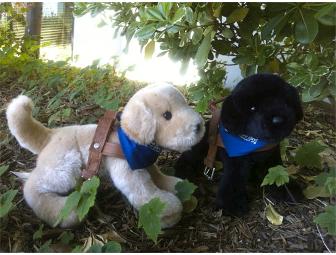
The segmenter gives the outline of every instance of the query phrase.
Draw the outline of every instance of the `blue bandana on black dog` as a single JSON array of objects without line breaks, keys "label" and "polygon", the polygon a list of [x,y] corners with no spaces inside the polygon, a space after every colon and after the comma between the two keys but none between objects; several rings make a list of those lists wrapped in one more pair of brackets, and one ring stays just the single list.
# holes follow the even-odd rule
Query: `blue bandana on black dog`
[{"label": "blue bandana on black dog", "polygon": [[250,153],[262,148],[269,144],[268,143],[262,140],[244,135],[237,136],[229,133],[228,130],[224,127],[222,123],[220,123],[219,128],[219,132],[224,146],[230,158],[231,157],[235,157],[247,155]]},{"label": "blue bandana on black dog", "polygon": [[126,159],[129,165],[132,170],[145,168],[155,163],[162,149],[157,146],[152,144],[146,145],[142,145],[137,143],[128,137],[123,130],[119,126],[118,131],[119,141],[123,152]]}]

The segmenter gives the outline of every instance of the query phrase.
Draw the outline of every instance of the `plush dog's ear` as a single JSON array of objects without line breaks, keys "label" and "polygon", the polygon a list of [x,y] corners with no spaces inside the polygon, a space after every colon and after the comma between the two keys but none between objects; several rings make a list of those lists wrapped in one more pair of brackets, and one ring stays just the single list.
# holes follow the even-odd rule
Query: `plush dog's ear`
[{"label": "plush dog's ear", "polygon": [[288,84],[287,91],[288,95],[289,103],[294,109],[296,116],[296,121],[299,122],[303,117],[303,111],[301,102],[299,94],[297,88],[296,88],[293,86]]},{"label": "plush dog's ear", "polygon": [[244,128],[245,123],[243,123],[244,117],[243,119],[242,114],[236,103],[235,104],[234,99],[232,95],[229,95],[224,101],[222,105],[221,114],[221,119],[225,127],[230,130],[234,130],[237,132],[241,132]]},{"label": "plush dog's ear", "polygon": [[156,128],[156,122],[151,109],[146,106],[144,102],[138,100],[136,101],[131,101],[126,105],[124,110],[121,116],[121,126],[122,128],[128,136],[140,144],[148,144],[154,141],[154,139]]}]

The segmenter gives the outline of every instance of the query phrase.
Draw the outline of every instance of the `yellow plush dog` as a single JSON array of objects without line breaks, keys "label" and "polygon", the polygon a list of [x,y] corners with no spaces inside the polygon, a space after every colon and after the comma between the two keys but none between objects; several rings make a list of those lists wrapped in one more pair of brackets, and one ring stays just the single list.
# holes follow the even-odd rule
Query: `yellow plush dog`
[{"label": "yellow plush dog", "polygon": [[[32,117],[32,102],[28,97],[20,95],[11,102],[7,110],[7,117],[9,129],[23,147],[38,155],[36,167],[30,174],[24,186],[24,196],[26,201],[38,217],[53,226],[67,199],[67,195],[75,186],[77,182],[81,177],[81,171],[87,163],[89,150],[96,128],[96,124],[70,126],[52,129],[46,127]],[[182,152],[188,150],[200,140],[204,134],[204,124],[202,118],[189,106],[181,93],[170,84],[154,84],[139,90],[127,103],[121,115],[120,128],[130,141],[140,145],[147,145],[153,142],[162,148]],[[153,198],[157,197],[166,204],[162,217],[162,227],[171,227],[181,219],[182,206],[180,201],[175,195],[175,185],[180,179],[162,174],[154,164],[145,168],[132,170],[127,160],[113,157],[104,157],[101,166],[102,170],[107,171],[116,188],[120,190],[134,207],[138,209]],[[69,227],[79,223],[78,217],[73,211],[70,216],[59,223],[60,227]],[[113,132],[107,141],[120,143],[118,132]]]}]

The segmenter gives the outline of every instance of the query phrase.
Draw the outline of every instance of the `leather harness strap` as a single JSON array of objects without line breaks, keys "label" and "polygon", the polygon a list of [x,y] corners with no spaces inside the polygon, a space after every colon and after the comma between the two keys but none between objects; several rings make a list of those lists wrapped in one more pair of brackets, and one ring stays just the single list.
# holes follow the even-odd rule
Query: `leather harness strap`
[{"label": "leather harness strap", "polygon": [[220,115],[220,109],[215,109],[217,110],[213,111],[209,126],[209,132],[208,141],[209,147],[207,155],[205,159],[204,160],[204,164],[207,168],[212,169],[214,165],[216,155],[217,151],[217,147],[218,141],[217,143],[218,137],[218,126]]},{"label": "leather harness strap", "polygon": [[120,144],[116,143],[114,143],[106,142],[103,149],[102,154],[105,156],[111,156],[119,158],[124,159],[125,157],[121,148]]},{"label": "leather harness strap", "polygon": [[89,149],[89,155],[86,169],[82,170],[82,177],[85,179],[89,179],[98,173],[102,158],[102,156],[110,156],[120,158],[125,158],[121,148],[119,144],[115,143],[106,142],[110,134],[113,129],[113,126],[115,122],[117,113],[109,110],[105,112],[104,117],[100,118],[95,132],[93,140]]}]

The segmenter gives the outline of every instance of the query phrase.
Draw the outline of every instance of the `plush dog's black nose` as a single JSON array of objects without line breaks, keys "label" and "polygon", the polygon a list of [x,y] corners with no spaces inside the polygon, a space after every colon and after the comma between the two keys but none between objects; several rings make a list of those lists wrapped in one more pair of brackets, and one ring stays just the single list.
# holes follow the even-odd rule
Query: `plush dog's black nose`
[{"label": "plush dog's black nose", "polygon": [[201,131],[201,124],[200,123],[196,125],[195,132],[198,133]]},{"label": "plush dog's black nose", "polygon": [[272,123],[276,125],[279,124],[283,123],[284,122],[284,118],[279,116],[274,116],[272,119]]}]

